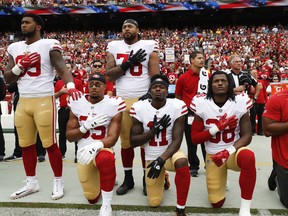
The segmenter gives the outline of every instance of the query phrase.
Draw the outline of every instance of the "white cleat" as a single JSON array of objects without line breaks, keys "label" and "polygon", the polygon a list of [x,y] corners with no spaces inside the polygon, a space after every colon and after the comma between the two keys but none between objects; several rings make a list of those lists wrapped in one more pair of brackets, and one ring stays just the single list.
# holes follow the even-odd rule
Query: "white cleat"
[{"label": "white cleat", "polygon": [[27,179],[24,181],[22,182],[26,182],[26,185],[12,194],[10,195],[11,199],[16,199],[21,198],[30,194],[32,194],[38,192],[40,188],[37,180],[32,181]]},{"label": "white cleat", "polygon": [[112,210],[111,205],[102,205],[100,209],[99,216],[112,216]]},{"label": "white cleat", "polygon": [[57,179],[54,179],[53,186],[53,190],[51,198],[52,200],[56,200],[62,198],[64,195],[64,180],[61,178]]}]

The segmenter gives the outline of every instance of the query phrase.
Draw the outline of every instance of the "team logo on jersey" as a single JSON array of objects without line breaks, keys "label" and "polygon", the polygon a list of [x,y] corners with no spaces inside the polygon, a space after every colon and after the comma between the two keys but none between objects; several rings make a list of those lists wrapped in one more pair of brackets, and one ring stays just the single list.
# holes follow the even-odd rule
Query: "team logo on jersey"
[{"label": "team logo on jersey", "polygon": [[200,86],[201,91],[202,90],[206,90],[207,86],[202,84]]}]

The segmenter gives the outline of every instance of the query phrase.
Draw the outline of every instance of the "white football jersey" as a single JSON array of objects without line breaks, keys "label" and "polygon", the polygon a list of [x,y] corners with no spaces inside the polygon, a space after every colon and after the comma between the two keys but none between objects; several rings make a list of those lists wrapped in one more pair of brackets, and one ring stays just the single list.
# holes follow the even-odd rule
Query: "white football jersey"
[{"label": "white football jersey", "polygon": [[220,117],[227,113],[227,119],[231,116],[235,115],[238,120],[238,124],[236,129],[232,129],[224,130],[223,132],[219,132],[213,137],[209,140],[205,142],[206,152],[210,154],[215,154],[227,148],[235,143],[240,137],[240,124],[239,126],[240,119],[253,105],[252,101],[246,93],[242,93],[235,96],[235,101],[227,100],[225,104],[221,107],[216,105],[213,100],[206,99],[206,95],[196,95],[193,99],[190,106],[191,110],[195,112],[199,116],[203,119],[205,130],[208,130],[214,126],[218,121]]},{"label": "white football jersey", "polygon": [[135,65],[126,71],[125,75],[122,76],[116,80],[116,92],[117,96],[120,96],[124,98],[137,98],[143,95],[148,92],[150,82],[150,78],[148,68],[149,56],[154,51],[158,53],[159,49],[158,43],[153,40],[139,40],[139,41],[131,45],[126,44],[124,41],[113,41],[108,44],[106,51],[113,55],[116,62],[116,65],[120,65],[129,58],[129,55],[132,50],[134,55],[139,49],[144,49],[147,54],[146,60],[140,63]]},{"label": "white football jersey", "polygon": [[87,131],[83,138],[78,141],[78,148],[80,149],[84,146],[91,143],[94,140],[100,140],[106,137],[111,119],[117,114],[124,111],[126,109],[126,105],[122,98],[118,97],[112,97],[105,95],[103,100],[95,104],[90,103],[86,98],[86,95],[75,101],[71,100],[69,101],[69,105],[73,114],[78,118],[79,125],[82,126],[86,120],[88,115],[97,116],[95,115],[105,114],[108,116],[108,120],[105,125],[96,127]]},{"label": "white football jersey", "polygon": [[19,91],[21,97],[38,97],[49,96],[54,95],[54,87],[53,82],[55,75],[54,67],[52,66],[49,53],[53,50],[57,50],[62,51],[62,48],[58,40],[52,39],[41,39],[29,45],[27,45],[25,41],[16,42],[10,45],[7,50],[9,54],[13,57],[15,64],[17,64],[19,60],[26,55],[30,53],[36,52],[40,54],[41,58],[39,63],[29,69],[25,70],[21,73],[17,82]]},{"label": "white football jersey", "polygon": [[176,119],[188,113],[187,105],[181,100],[175,99],[177,98],[172,99],[168,98],[164,107],[160,108],[159,110],[154,108],[151,104],[149,100],[139,101],[135,102],[132,106],[130,110],[130,115],[138,120],[143,123],[144,133],[150,130],[153,125],[154,114],[157,116],[157,120],[160,120],[165,114],[170,115],[171,119],[171,125],[165,129],[160,132],[158,138],[155,134],[154,138],[144,145],[145,151],[145,160],[154,160],[158,157],[162,155],[171,143],[172,141],[172,130]]}]

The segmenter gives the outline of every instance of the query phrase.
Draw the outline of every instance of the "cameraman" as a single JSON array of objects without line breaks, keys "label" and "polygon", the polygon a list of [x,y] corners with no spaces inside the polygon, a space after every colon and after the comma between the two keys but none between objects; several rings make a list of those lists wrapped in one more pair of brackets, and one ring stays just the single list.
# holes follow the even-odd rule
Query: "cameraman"
[{"label": "cameraman", "polygon": [[253,86],[255,88],[255,92],[254,101],[256,101],[260,91],[261,86],[256,82],[258,81],[254,79],[251,75],[246,72],[243,72],[242,69],[243,64],[241,59],[240,56],[234,55],[235,56],[231,56],[229,60],[230,67],[231,67],[229,75],[232,79],[234,82],[234,93],[241,92],[246,92],[248,89],[249,85]]}]

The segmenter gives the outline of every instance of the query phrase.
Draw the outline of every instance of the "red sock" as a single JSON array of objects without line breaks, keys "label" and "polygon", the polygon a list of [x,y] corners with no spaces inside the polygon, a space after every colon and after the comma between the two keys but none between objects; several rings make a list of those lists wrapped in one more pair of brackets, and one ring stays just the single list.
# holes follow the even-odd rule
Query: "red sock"
[{"label": "red sock", "polygon": [[177,204],[181,206],[185,206],[186,204],[188,193],[189,190],[191,177],[190,178],[189,166],[187,166],[180,168],[176,169],[175,181],[177,197]]},{"label": "red sock", "polygon": [[99,171],[100,175],[100,184],[101,190],[108,192],[113,190],[115,182],[116,177],[116,173],[115,160],[114,154],[108,151],[102,150],[97,155],[95,161],[96,161],[96,165]]},{"label": "red sock", "polygon": [[132,168],[133,166],[134,153],[134,149],[131,147],[126,149],[122,148],[121,149],[121,153],[122,163],[124,168]]},{"label": "red sock", "polygon": [[255,187],[256,179],[256,171],[255,158],[254,153],[250,150],[246,149],[239,152],[239,153],[237,157],[237,163],[241,170],[240,172],[239,183],[241,190],[241,196],[243,199],[250,200],[252,199],[253,193]]},{"label": "red sock", "polygon": [[23,147],[22,150],[22,158],[24,167],[26,174],[26,176],[35,176],[36,174],[37,156],[36,145],[34,144],[28,147]]},{"label": "red sock", "polygon": [[53,144],[53,145],[47,148],[46,149],[48,153],[49,159],[51,166],[52,169],[54,173],[55,178],[56,177],[61,177],[62,175],[63,164],[61,151],[60,150],[57,145],[58,144]]},{"label": "red sock", "polygon": [[221,208],[222,207],[224,203],[226,198],[223,199],[216,203],[211,203],[214,209],[215,208]]},{"label": "red sock", "polygon": [[146,165],[145,158],[145,152],[144,148],[141,147],[140,150],[141,148],[141,156],[142,168],[145,169],[146,168],[145,165]]}]

